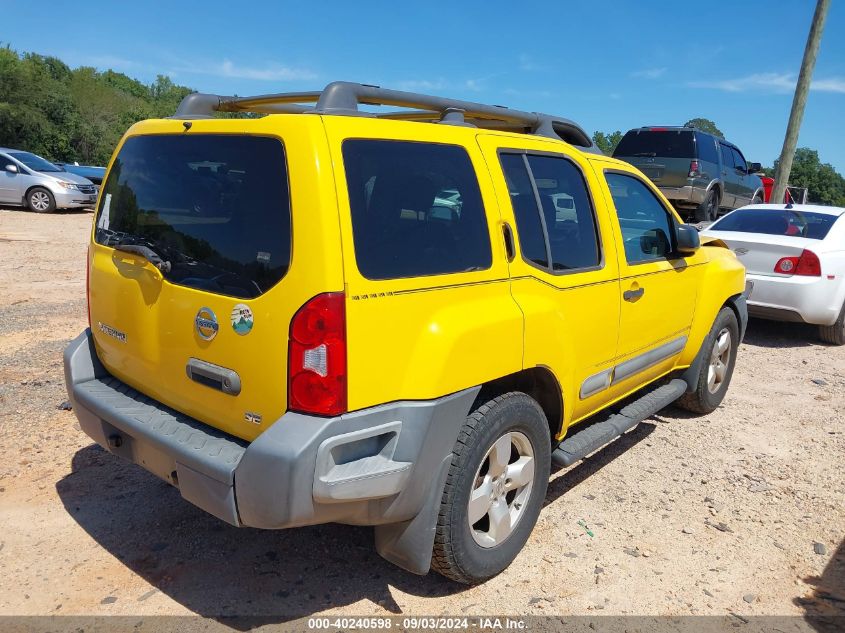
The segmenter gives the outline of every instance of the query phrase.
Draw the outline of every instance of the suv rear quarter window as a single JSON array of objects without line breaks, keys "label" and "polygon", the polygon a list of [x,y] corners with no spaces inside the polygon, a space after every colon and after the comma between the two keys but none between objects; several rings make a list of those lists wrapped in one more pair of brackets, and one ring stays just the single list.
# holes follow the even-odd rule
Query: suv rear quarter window
[{"label": "suv rear quarter window", "polygon": [[697,158],[700,160],[712,163],[718,165],[719,161],[717,152],[716,143],[713,137],[697,131],[696,136],[696,141],[698,153]]},{"label": "suv rear quarter window", "polygon": [[493,262],[487,221],[476,174],[466,150],[458,146],[406,141],[350,139],[344,142],[342,147],[351,211],[355,253],[359,271],[368,279],[379,280],[425,276],[488,269]]}]

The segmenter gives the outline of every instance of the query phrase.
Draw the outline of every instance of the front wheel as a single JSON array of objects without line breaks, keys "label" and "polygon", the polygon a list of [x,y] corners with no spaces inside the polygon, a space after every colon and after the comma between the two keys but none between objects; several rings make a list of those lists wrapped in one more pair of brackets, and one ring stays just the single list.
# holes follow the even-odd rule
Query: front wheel
[{"label": "front wheel", "polygon": [[27,195],[27,202],[29,209],[36,213],[51,213],[55,210],[56,206],[55,198],[49,190],[39,187],[34,187]]},{"label": "front wheel", "polygon": [[703,344],[704,356],[692,392],[684,395],[677,401],[678,405],[693,412],[705,414],[712,412],[720,405],[725,396],[732,377],[739,343],[739,328],[735,313],[728,307],[723,307],[717,317]]},{"label": "front wheel", "polygon": [[468,416],[453,450],[452,461],[441,501],[431,567],[446,577],[465,584],[476,584],[497,575],[511,563],[524,546],[537,520],[547,488],[550,469],[550,436],[547,420],[538,403],[524,393],[512,392],[493,399],[476,409]]}]

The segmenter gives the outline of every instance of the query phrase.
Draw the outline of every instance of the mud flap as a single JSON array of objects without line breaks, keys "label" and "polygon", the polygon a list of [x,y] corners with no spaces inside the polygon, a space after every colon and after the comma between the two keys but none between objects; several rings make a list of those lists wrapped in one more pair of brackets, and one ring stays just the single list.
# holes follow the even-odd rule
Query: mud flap
[{"label": "mud flap", "polygon": [[414,574],[424,575],[428,573],[430,568],[438,514],[445,483],[451,463],[451,454],[441,462],[438,475],[429,489],[424,503],[420,511],[414,518],[404,522],[375,526],[375,546],[378,554],[390,562]]}]

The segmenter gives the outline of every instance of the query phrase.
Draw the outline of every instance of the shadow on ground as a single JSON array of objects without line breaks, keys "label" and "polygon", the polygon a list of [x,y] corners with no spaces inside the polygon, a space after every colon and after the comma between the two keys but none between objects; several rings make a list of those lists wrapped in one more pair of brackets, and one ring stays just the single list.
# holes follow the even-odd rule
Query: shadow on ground
[{"label": "shadow on ground", "polygon": [[808,622],[818,633],[831,633],[845,631],[845,540],[843,540],[831,557],[821,576],[804,578],[804,582],[812,586],[813,590],[809,595],[796,598],[792,601],[804,610]]},{"label": "shadow on ground", "polygon": [[772,348],[786,348],[820,346],[826,346],[819,340],[818,326],[800,323],[779,322],[752,318],[749,322],[744,343],[757,347]]},{"label": "shadow on ground", "polygon": [[[239,622],[226,619],[235,616],[246,616],[266,622],[281,622],[366,599],[398,615],[402,611],[391,595],[390,586],[418,596],[443,596],[461,592],[466,588],[433,572],[423,578],[404,571],[381,559],[374,550],[372,528],[326,525],[276,531],[232,527],[182,500],[178,491],[140,468],[126,463],[94,445],[78,450],[72,461],[72,472],[57,483],[57,491],[67,511],[96,542],[156,589],[139,595],[118,595],[118,600],[131,602],[148,600],[157,589],[199,615],[225,620],[229,625],[241,628]],[[251,628],[255,622],[243,621],[243,628]]]}]

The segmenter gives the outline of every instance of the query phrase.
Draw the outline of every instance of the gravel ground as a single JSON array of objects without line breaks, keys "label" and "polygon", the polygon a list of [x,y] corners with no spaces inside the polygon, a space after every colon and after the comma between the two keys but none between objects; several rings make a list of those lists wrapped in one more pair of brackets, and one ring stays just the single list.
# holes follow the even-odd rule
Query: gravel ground
[{"label": "gravel ground", "polygon": [[318,613],[367,615],[506,614],[774,615],[845,614],[845,428],[845,349],[820,345],[812,327],[752,321],[724,406],[707,417],[692,417],[674,408],[664,411],[586,461],[553,475],[543,512],[526,548],[507,571],[482,586],[467,589],[433,574],[420,578],[397,569],[376,556],[370,529],[331,525],[276,532],[232,528],[181,500],[177,491],[135,466],[119,461],[92,444],[77,426],[73,413],[59,408],[66,399],[61,363],[61,350],[86,324],[84,260],[91,213],[81,212],[44,216],[0,209],[0,614],[8,615],[91,614],[150,615],[155,614],[262,615],[281,620]]}]

